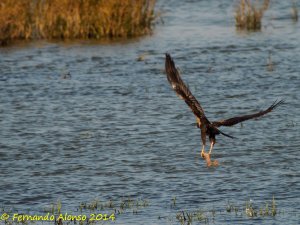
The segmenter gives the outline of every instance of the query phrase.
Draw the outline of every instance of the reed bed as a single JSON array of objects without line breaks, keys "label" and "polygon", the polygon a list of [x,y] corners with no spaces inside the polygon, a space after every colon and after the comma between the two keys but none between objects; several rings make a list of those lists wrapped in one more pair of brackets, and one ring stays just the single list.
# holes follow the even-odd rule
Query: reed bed
[{"label": "reed bed", "polygon": [[236,9],[235,19],[236,21],[236,27],[239,29],[256,31],[261,29],[261,23],[263,16],[264,12],[268,9],[270,1],[271,0],[264,0],[262,4],[260,4],[254,3],[249,0],[240,0],[239,4]]},{"label": "reed bed", "polygon": [[19,39],[93,39],[123,37],[130,37],[143,35],[151,33],[153,23],[155,18],[154,9],[156,0],[110,0],[108,1],[102,0],[13,0],[1,0],[0,5],[0,43],[4,44],[9,41]]},{"label": "reed bed", "polygon": [[9,40],[14,39],[27,39],[31,37],[32,31],[32,26],[29,24],[32,19],[30,14],[27,9],[30,9],[30,2],[32,1],[26,0],[28,1],[22,0],[1,0],[0,3],[0,44],[6,44]]}]

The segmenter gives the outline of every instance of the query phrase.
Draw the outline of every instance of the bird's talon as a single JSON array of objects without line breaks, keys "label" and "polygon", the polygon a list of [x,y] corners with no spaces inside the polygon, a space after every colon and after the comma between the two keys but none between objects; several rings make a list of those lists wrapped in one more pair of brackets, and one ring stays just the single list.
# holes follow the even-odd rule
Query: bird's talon
[{"label": "bird's talon", "polygon": [[201,153],[201,157],[204,158],[205,158],[205,154],[203,150]]}]

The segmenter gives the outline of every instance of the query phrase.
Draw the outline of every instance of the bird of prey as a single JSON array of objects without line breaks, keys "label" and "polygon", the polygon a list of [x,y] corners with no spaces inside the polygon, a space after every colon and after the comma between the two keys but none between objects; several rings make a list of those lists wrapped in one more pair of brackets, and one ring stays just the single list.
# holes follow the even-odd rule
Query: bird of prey
[{"label": "bird of prey", "polygon": [[270,107],[265,110],[255,113],[241,116],[233,117],[228,119],[210,122],[206,116],[203,109],[200,104],[185,84],[181,78],[179,71],[176,69],[175,64],[171,56],[167,52],[166,54],[165,67],[167,78],[172,87],[179,97],[184,100],[189,107],[190,107],[196,118],[197,127],[200,128],[201,132],[202,146],[201,155],[204,159],[207,154],[205,153],[206,137],[207,136],[209,137],[210,145],[208,156],[210,155],[214,146],[216,142],[216,135],[221,134],[230,138],[235,138],[227,134],[226,134],[219,130],[219,127],[224,126],[232,126],[241,122],[251,119],[255,118],[260,117],[272,111],[278,106],[284,102],[282,101],[275,101]]}]

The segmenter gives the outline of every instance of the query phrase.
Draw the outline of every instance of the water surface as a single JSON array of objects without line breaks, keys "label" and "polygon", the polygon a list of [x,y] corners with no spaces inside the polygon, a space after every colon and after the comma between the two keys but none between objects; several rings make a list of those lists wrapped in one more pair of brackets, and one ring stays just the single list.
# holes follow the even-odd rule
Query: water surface
[{"label": "water surface", "polygon": [[[77,214],[80,202],[119,200],[124,196],[149,201],[149,206],[140,208],[134,215],[131,208],[121,215],[116,214],[115,224],[179,224],[175,214],[184,210],[190,211],[201,209],[209,214],[211,209],[217,210],[214,224],[298,224],[300,203],[299,166],[300,82],[299,78],[300,64],[300,38],[299,23],[294,23],[290,18],[290,2],[273,1],[264,18],[262,32],[250,33],[236,31],[233,18],[234,4],[229,1],[158,1],[158,9],[162,10],[164,23],[157,26],[153,35],[124,42],[104,43],[86,42],[58,43],[48,42],[28,43],[0,49],[0,206],[13,212],[43,214],[45,209],[60,200],[64,212]],[[164,52],[171,54],[194,95],[199,99],[209,119],[215,120],[264,109],[277,99],[284,99],[286,103],[263,118],[221,130],[238,138],[232,140],[219,135],[212,156],[220,161],[219,168],[209,169],[199,155],[201,147],[199,130],[195,126],[194,116],[184,102],[178,98],[168,84],[164,72]],[[259,207],[272,200],[274,195],[280,213],[275,217],[249,219],[244,213],[240,216],[225,212],[227,201],[242,207],[250,200]],[[273,71],[268,70],[268,58],[271,53]],[[60,78],[67,73],[71,73],[71,79]],[[176,197],[176,205],[171,207],[173,197]],[[143,54],[144,61],[136,60]]]}]

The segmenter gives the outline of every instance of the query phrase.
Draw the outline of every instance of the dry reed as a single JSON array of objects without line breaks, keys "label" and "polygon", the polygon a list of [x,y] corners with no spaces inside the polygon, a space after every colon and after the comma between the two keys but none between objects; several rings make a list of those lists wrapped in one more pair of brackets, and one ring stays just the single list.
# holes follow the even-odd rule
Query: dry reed
[{"label": "dry reed", "polygon": [[155,18],[154,12],[154,8],[156,0],[111,0],[107,1],[103,0],[8,0],[1,0],[0,5],[0,43],[4,44],[8,41],[18,39],[97,39],[105,37],[113,38],[118,37],[129,37],[143,35],[151,33],[153,22]]},{"label": "dry reed", "polygon": [[261,22],[264,12],[268,9],[270,0],[264,0],[263,4],[259,7],[258,8],[257,4],[253,4],[250,0],[240,0],[240,2],[236,10],[235,18],[236,22],[236,27],[240,29],[251,30],[260,30],[261,28]]}]

